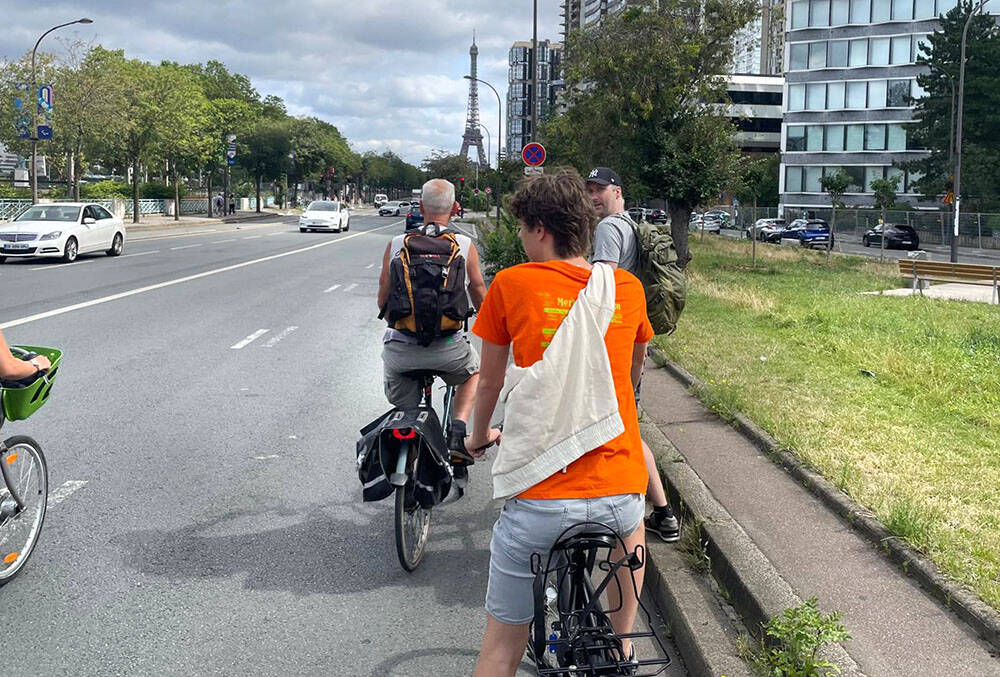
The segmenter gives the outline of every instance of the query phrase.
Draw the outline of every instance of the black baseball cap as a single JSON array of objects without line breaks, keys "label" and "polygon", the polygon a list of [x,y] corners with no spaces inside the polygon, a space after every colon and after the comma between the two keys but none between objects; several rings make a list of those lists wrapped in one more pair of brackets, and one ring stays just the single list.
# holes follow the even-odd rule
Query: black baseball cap
[{"label": "black baseball cap", "polygon": [[613,185],[621,187],[622,183],[620,176],[612,169],[605,167],[596,167],[587,175],[586,182],[591,183],[595,183],[603,185]]}]

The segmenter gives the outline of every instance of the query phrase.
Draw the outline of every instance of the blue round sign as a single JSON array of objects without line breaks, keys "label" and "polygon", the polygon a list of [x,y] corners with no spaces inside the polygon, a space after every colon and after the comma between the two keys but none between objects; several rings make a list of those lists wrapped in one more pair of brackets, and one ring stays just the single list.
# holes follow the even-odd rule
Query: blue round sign
[{"label": "blue round sign", "polygon": [[529,166],[539,166],[543,164],[546,158],[546,152],[544,147],[538,142],[530,142],[523,147],[521,155],[523,162]]}]

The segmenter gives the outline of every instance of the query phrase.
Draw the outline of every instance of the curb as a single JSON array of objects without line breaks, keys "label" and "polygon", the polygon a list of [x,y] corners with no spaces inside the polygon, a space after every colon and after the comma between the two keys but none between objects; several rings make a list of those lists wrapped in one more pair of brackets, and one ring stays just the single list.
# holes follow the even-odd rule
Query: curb
[{"label": "curb", "polygon": [[[803,602],[736,521],[715,498],[694,470],[683,459],[682,455],[657,426],[646,418],[640,422],[642,436],[654,453],[672,503],[681,507],[681,514],[700,523],[713,578],[717,581],[724,595],[742,619],[750,632],[757,639],[762,639],[762,628],[773,617]],[[864,674],[854,660],[840,644],[824,646],[819,654],[839,667],[841,676],[858,677]],[[699,634],[703,630],[690,627],[675,630],[678,646],[682,647],[681,638],[686,634],[694,635],[696,643],[691,653],[697,660],[712,651],[712,647],[706,647]],[[731,674],[712,670],[712,675]]]},{"label": "curb", "polygon": [[257,220],[274,216],[274,214],[261,213],[243,217],[235,217],[231,219],[212,219],[210,222],[206,216],[204,221],[195,221],[182,219],[160,224],[132,224],[126,223],[126,230],[141,232],[173,228],[194,227],[214,225],[222,225]]},{"label": "curb", "polygon": [[[818,498],[829,509],[841,517],[887,555],[890,560],[901,568],[903,573],[915,579],[926,593],[954,613],[993,647],[1000,650],[1000,614],[973,593],[947,579],[932,562],[891,532],[866,509],[835,487],[824,477],[807,467],[789,451],[782,449],[775,439],[741,413],[736,413],[733,420],[737,430]],[[706,385],[675,363],[659,347],[652,347],[651,356],[656,364],[664,368],[676,379],[689,388],[702,391]]]}]

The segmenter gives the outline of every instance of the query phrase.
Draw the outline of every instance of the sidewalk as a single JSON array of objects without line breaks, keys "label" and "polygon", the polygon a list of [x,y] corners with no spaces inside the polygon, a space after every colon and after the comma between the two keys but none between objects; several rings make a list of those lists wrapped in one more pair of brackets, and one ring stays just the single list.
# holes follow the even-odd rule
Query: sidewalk
[{"label": "sidewalk", "polygon": [[140,217],[140,222],[136,224],[131,222],[131,217],[126,217],[125,222],[126,229],[130,232],[142,232],[157,230],[177,228],[208,227],[214,225],[226,224],[284,215],[281,210],[270,209],[258,213],[254,211],[240,211],[233,215],[209,218],[205,215],[183,215],[175,220],[173,216],[158,215],[144,215]]},{"label": "sidewalk", "polygon": [[[751,585],[789,587],[802,601],[816,595],[824,611],[840,610],[852,639],[843,645],[860,672],[871,677],[889,675],[1000,675],[1000,662],[966,624],[934,600],[849,524],[830,510],[735,429],[710,411],[665,369],[658,369],[649,361],[643,381],[642,404],[645,415],[670,443],[659,449],[662,465],[689,466],[728,515],[773,568],[780,580],[747,582]],[[686,486],[673,486],[683,496]],[[700,515],[703,519],[714,520],[714,515]],[[729,591],[739,596],[741,587]],[[680,459],[670,458],[678,451]]]}]

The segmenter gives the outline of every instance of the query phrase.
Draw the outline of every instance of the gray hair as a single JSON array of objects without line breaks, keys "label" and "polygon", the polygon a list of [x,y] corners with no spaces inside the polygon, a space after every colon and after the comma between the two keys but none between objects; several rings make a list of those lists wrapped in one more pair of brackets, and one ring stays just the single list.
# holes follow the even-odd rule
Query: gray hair
[{"label": "gray hair", "polygon": [[450,215],[455,201],[455,186],[450,182],[443,179],[431,179],[422,186],[421,199],[425,212],[434,215]]}]

